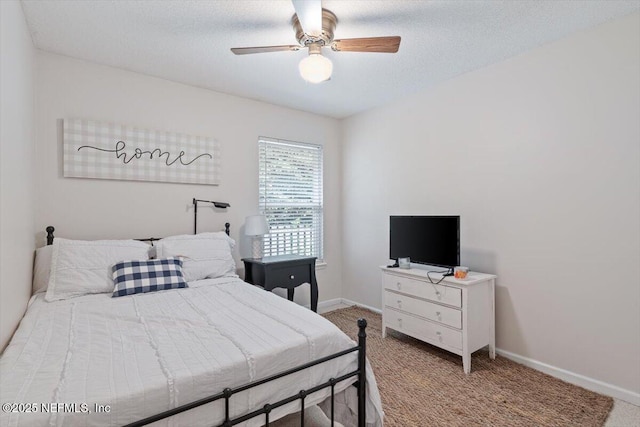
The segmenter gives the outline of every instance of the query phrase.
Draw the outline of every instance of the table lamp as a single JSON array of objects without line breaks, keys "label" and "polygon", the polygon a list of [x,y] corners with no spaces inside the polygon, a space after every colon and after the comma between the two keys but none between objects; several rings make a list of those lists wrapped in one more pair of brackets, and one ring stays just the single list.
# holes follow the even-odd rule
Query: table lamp
[{"label": "table lamp", "polygon": [[262,236],[269,233],[269,225],[264,215],[253,215],[247,217],[245,221],[245,234],[252,237],[252,245],[253,249],[252,258],[262,258]]}]

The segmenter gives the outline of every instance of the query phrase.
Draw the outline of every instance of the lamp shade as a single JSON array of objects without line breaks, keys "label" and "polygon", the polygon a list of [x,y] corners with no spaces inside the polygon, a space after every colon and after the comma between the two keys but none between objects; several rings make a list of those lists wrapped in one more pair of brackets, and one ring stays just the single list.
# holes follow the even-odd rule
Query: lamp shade
[{"label": "lamp shade", "polygon": [[245,221],[245,234],[249,236],[259,236],[264,235],[269,233],[269,225],[264,215],[253,215],[247,217]]},{"label": "lamp shade", "polygon": [[299,70],[303,79],[311,83],[319,83],[327,80],[331,77],[333,65],[330,60],[320,54],[310,54],[309,56],[301,60],[299,64]]}]

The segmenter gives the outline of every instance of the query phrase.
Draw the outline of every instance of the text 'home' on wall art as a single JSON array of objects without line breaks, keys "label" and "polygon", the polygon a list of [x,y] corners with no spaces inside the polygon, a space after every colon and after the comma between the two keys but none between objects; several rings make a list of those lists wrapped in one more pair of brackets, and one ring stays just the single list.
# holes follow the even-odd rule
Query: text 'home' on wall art
[{"label": "text 'home' on wall art", "polygon": [[200,184],[219,185],[220,155],[219,145],[216,139],[170,132],[142,129],[136,127],[79,119],[65,119],[64,126],[64,177],[70,177]]}]

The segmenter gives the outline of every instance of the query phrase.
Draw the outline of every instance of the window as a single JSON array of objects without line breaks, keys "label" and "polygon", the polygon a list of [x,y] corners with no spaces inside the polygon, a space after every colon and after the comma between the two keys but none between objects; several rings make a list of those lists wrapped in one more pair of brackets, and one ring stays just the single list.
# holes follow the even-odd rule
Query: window
[{"label": "window", "polygon": [[323,153],[322,146],[260,137],[259,142],[259,204],[261,212],[268,219],[271,234],[266,235],[263,242],[263,255],[268,256],[291,254],[314,256],[322,261],[323,255]]}]

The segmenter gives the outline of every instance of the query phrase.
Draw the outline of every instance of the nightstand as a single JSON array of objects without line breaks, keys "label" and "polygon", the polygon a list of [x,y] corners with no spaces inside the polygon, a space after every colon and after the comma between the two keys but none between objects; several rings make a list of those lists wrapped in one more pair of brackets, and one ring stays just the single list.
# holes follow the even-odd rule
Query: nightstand
[{"label": "nightstand", "polygon": [[295,255],[284,255],[259,258],[246,258],[242,259],[245,266],[245,282],[260,286],[269,291],[275,288],[286,288],[288,300],[293,301],[295,287],[309,282],[311,291],[311,309],[317,313],[318,294],[318,290],[315,272],[315,257],[307,257]]}]

